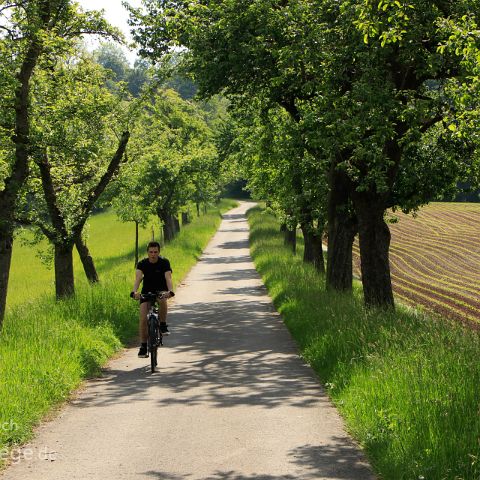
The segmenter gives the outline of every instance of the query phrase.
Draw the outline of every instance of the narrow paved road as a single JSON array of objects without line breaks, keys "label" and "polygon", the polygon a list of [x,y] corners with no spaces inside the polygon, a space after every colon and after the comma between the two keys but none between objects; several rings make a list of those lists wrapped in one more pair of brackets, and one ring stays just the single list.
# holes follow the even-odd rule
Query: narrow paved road
[{"label": "narrow paved road", "polygon": [[248,230],[245,213],[250,204],[242,203],[240,207],[229,212],[198,263],[178,290],[169,320],[172,332],[160,354],[161,368],[154,376],[149,373],[147,359],[137,359],[137,349],[126,350],[124,355],[110,363],[102,378],[87,382],[85,387],[57,418],[39,428],[35,441],[25,447],[21,461],[5,470],[2,480],[54,479],[58,480],[73,479],[251,480],[310,479],[361,480],[374,478],[361,454],[348,437],[336,412],[329,402],[314,373],[298,357],[295,345],[268,297],[249,255]]}]

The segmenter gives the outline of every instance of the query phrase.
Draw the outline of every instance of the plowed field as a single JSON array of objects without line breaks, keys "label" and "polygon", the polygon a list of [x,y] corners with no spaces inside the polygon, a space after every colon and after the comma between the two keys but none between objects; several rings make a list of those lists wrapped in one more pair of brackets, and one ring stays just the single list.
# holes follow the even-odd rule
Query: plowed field
[{"label": "plowed field", "polygon": [[[398,223],[391,224],[392,239],[390,253],[390,261],[393,287],[396,298],[403,303],[415,306],[421,306],[426,310],[465,322],[474,322],[480,325],[480,204],[464,203],[433,203],[421,209],[415,218],[401,213],[395,214],[399,219]],[[360,266],[358,241],[354,247],[354,273],[360,277]]]}]

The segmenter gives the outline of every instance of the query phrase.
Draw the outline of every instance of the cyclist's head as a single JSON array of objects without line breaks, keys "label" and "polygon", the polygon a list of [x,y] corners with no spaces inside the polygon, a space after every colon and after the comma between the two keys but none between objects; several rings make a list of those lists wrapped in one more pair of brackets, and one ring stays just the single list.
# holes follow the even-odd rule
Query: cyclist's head
[{"label": "cyclist's head", "polygon": [[160,246],[158,242],[150,242],[147,247],[147,251],[148,257],[155,264],[159,256]]},{"label": "cyclist's head", "polygon": [[155,248],[159,250],[158,251],[160,250],[160,245],[159,243],[155,241],[152,241],[148,243],[147,248],[147,253],[151,248]]}]

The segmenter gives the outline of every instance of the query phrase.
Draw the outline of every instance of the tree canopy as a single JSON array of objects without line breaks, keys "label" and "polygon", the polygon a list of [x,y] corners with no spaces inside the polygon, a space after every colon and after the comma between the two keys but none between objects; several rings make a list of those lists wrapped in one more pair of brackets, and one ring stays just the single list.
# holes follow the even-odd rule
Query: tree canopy
[{"label": "tree canopy", "polygon": [[[476,136],[477,89],[472,88],[478,80],[478,2],[371,1],[347,0],[342,2],[330,1],[297,0],[290,2],[253,0],[175,2],[168,0],[148,0],[143,11],[132,9],[132,22],[144,56],[156,62],[180,47],[185,49],[184,68],[192,74],[199,87],[199,94],[206,97],[220,93],[227,95],[234,105],[258,104],[257,114],[265,126],[273,124],[264,112],[278,116],[274,108],[283,108],[296,124],[304,146],[293,157],[283,152],[283,162],[277,162],[273,171],[255,168],[250,173],[253,183],[265,184],[264,177],[277,178],[290,160],[290,204],[299,200],[298,191],[307,193],[300,203],[312,207],[312,189],[304,189],[301,181],[302,171],[314,158],[317,187],[313,196],[320,199],[328,213],[329,265],[327,285],[342,289],[351,285],[351,246],[355,232],[359,233],[365,301],[368,305],[393,306],[388,257],[390,234],[384,216],[388,207],[411,211],[429,201],[454,191],[459,180],[478,178],[478,160]],[[284,182],[278,182],[272,197],[284,195]]]}]

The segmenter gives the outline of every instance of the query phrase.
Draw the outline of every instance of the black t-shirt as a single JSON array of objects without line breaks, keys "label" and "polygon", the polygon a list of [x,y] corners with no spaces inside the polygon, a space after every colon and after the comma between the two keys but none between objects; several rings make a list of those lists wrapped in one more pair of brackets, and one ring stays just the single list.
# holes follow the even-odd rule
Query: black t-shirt
[{"label": "black t-shirt", "polygon": [[168,259],[159,256],[157,263],[151,263],[148,258],[141,260],[137,265],[137,269],[142,271],[144,275],[141,293],[155,292],[162,291],[167,291],[168,289],[165,277],[165,273],[172,270]]}]

